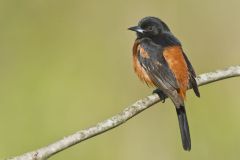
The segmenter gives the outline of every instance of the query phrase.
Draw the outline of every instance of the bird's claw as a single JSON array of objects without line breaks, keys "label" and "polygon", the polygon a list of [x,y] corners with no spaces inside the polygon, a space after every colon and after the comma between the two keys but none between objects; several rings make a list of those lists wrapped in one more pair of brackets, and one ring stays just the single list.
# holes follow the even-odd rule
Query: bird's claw
[{"label": "bird's claw", "polygon": [[152,92],[158,94],[159,98],[160,98],[162,103],[165,103],[165,100],[167,97],[165,93],[162,93],[164,92],[159,89],[156,89]]}]

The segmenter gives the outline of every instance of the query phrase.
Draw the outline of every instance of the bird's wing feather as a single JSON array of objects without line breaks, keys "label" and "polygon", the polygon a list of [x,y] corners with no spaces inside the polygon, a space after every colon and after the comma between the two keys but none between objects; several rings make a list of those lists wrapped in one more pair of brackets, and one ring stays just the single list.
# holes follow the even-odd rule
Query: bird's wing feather
[{"label": "bird's wing feather", "polygon": [[197,83],[195,77],[196,79],[196,74],[189,60],[184,52],[183,51],[184,58],[187,64],[189,73],[189,81],[190,85],[193,89],[195,93],[196,96],[200,97],[200,92],[199,92]]},{"label": "bird's wing feather", "polygon": [[[165,59],[164,58],[162,52],[164,51],[160,48],[157,48],[151,47],[151,49],[148,47],[143,46],[145,45],[140,45],[138,52],[139,52],[138,57],[139,62],[144,69],[147,73],[155,85],[160,88],[166,88],[170,90],[177,90],[179,89],[179,85],[173,73],[170,69]],[[142,56],[144,55],[148,54],[147,55],[149,56]]]}]

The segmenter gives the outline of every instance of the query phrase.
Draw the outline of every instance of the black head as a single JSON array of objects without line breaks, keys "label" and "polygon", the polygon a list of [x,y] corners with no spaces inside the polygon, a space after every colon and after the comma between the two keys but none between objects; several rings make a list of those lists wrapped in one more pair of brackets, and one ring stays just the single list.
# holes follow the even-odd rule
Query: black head
[{"label": "black head", "polygon": [[154,17],[145,17],[139,21],[138,25],[133,27],[128,28],[128,29],[136,32],[138,37],[138,38],[145,37],[153,37],[161,35],[164,32],[170,32],[170,30],[166,24],[158,18]]}]

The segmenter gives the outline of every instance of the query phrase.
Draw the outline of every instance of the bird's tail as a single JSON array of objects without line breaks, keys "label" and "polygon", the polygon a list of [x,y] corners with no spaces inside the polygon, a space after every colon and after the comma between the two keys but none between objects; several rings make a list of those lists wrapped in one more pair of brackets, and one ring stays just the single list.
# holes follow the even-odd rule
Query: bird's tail
[{"label": "bird's tail", "polygon": [[191,141],[189,129],[188,122],[186,114],[185,107],[183,106],[178,107],[180,108],[176,108],[178,118],[180,129],[182,141],[182,143],[184,150],[189,151],[191,150]]}]

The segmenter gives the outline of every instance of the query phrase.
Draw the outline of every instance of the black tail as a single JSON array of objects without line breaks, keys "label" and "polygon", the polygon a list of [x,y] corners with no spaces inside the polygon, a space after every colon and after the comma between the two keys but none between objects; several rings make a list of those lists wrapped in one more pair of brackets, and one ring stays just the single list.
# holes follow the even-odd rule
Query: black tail
[{"label": "black tail", "polygon": [[191,141],[189,129],[188,122],[186,114],[185,107],[183,106],[179,106],[181,107],[176,109],[178,117],[178,118],[180,129],[182,141],[182,143],[184,150],[189,151],[191,150]]}]

